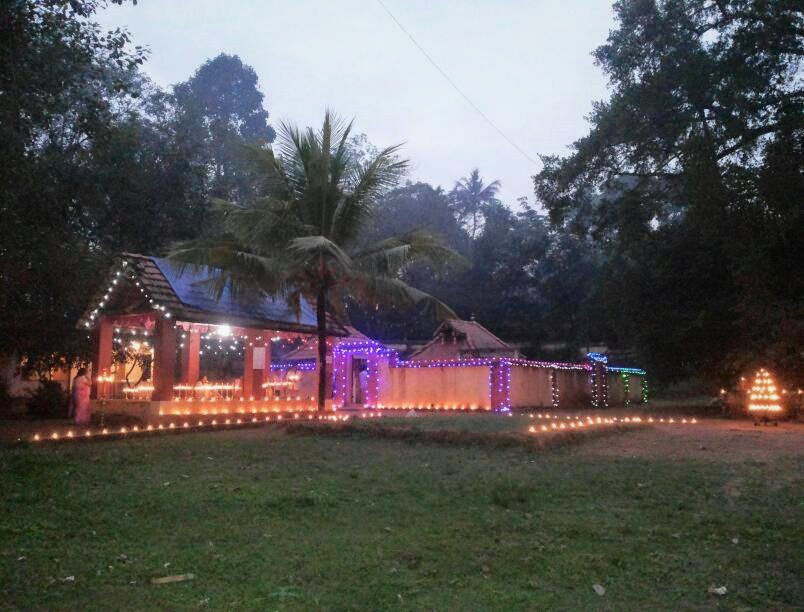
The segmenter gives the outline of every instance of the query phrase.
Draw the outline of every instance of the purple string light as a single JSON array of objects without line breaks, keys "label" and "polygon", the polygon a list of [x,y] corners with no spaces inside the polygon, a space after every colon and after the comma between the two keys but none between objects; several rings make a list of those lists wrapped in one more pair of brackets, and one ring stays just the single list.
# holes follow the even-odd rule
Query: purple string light
[{"label": "purple string light", "polygon": [[389,368],[404,368],[413,369],[432,368],[489,367],[488,381],[490,408],[499,411],[508,411],[512,408],[511,385],[513,367],[541,368],[551,370],[550,376],[553,405],[558,405],[559,394],[557,370],[589,372],[592,391],[592,402],[594,407],[607,406],[605,379],[600,390],[596,389],[598,364],[602,366],[603,374],[607,371],[625,372],[644,375],[644,370],[633,368],[620,368],[608,367],[606,355],[590,353],[586,363],[555,362],[505,358],[481,358],[459,359],[407,360],[400,359],[398,352],[375,341],[346,342],[336,345],[333,350],[333,396],[335,405],[341,407],[346,406],[349,387],[349,360],[355,356],[366,360],[370,384],[366,390],[366,401],[369,408],[378,406],[381,392],[380,361],[386,361]]}]

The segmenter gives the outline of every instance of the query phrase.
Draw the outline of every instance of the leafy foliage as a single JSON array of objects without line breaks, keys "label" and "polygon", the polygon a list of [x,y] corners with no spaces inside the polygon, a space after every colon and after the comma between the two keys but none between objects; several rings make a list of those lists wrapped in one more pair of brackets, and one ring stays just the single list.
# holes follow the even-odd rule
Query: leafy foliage
[{"label": "leafy foliage", "polygon": [[273,142],[276,133],[268,123],[268,112],[263,108],[264,94],[259,90],[257,76],[253,68],[243,63],[239,56],[222,54],[204,63],[189,80],[174,87],[174,94],[181,121],[188,129],[201,133],[206,148],[207,170],[211,178],[210,190],[213,196],[228,199],[243,198],[249,186],[240,161],[240,149],[242,142],[257,145]]},{"label": "leafy foliage", "polygon": [[408,304],[427,302],[434,306],[437,316],[453,312],[440,301],[404,282],[400,276],[406,267],[419,258],[438,263],[454,259],[453,253],[424,231],[413,231],[369,245],[360,245],[359,238],[375,209],[376,199],[395,184],[408,162],[397,159],[398,146],[388,147],[361,161],[348,145],[352,125],[326,111],[321,130],[301,129],[290,123],[282,123],[275,150],[253,147],[246,149],[261,192],[242,204],[218,200],[216,209],[223,221],[223,233],[219,236],[187,242],[174,248],[171,258],[186,265],[215,267],[222,272],[210,280],[217,293],[228,286],[234,295],[250,297],[266,295],[281,297],[299,313],[303,296],[316,305],[319,352],[319,409],[325,408],[327,314],[331,311],[345,315],[345,298],[372,303],[388,302]]},{"label": "leafy foliage", "polygon": [[624,340],[638,347],[643,362],[666,381],[704,374],[728,379],[757,360],[783,370],[793,381],[800,364],[799,348],[804,337],[801,317],[804,278],[801,273],[802,235],[804,104],[800,73],[804,42],[804,15],[795,2],[671,0],[658,1],[624,0],[614,6],[619,25],[594,55],[611,80],[612,98],[595,105],[589,134],[575,143],[567,158],[546,157],[544,170],[535,177],[536,192],[554,222],[566,232],[593,237],[606,249],[605,313]]},{"label": "leafy foliage", "polygon": [[40,418],[66,418],[68,410],[68,398],[60,383],[52,380],[43,379],[30,395],[27,401],[28,414]]},{"label": "leafy foliage", "polygon": [[494,181],[487,185],[480,176],[479,171],[476,167],[471,171],[470,175],[457,181],[453,189],[450,193],[455,211],[458,217],[466,226],[472,239],[477,238],[479,227],[478,223],[482,216],[484,207],[497,203],[496,196],[500,186],[499,181]]},{"label": "leafy foliage", "polygon": [[[147,56],[146,49],[132,45],[127,31],[104,32],[91,19],[104,2],[26,0],[1,4],[0,11],[0,165],[0,211],[5,223],[0,239],[0,306],[5,314],[0,323],[0,354],[23,359],[24,369],[44,375],[52,368],[89,358],[89,339],[74,326],[110,259],[120,251],[158,252],[175,240],[192,238],[202,232],[210,192],[221,187],[210,167],[232,165],[226,156],[238,146],[226,140],[223,152],[216,149],[224,137],[268,140],[273,136],[252,69],[233,57],[221,57],[206,65],[174,95],[155,88],[138,70]],[[219,107],[211,103],[208,95],[215,87],[220,95]]]},{"label": "leafy foliage", "polygon": [[123,30],[103,34],[89,18],[98,6],[98,2],[24,1],[3,3],[0,9],[0,131],[0,211],[5,225],[0,237],[0,301],[0,352],[7,355],[24,354],[31,369],[45,370],[63,358],[69,361],[81,354],[81,338],[73,329],[91,276],[98,246],[91,220],[93,205],[86,192],[95,188],[86,176],[94,141],[107,137],[118,106],[136,92],[134,77],[145,56],[142,48],[129,49],[129,35]]}]

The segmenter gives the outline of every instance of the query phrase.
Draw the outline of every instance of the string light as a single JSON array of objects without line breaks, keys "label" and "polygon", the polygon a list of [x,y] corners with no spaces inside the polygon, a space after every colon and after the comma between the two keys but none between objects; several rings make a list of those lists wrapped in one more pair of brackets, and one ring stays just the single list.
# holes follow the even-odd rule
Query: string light
[{"label": "string light", "polygon": [[693,425],[698,424],[697,419],[682,417],[660,417],[622,416],[578,416],[564,415],[562,421],[562,416],[547,414],[530,414],[530,418],[560,422],[551,422],[550,426],[545,425],[528,427],[528,433],[534,433],[572,429],[580,429],[590,427],[608,425],[633,425],[656,424],[683,425]]},{"label": "string light", "polygon": [[119,286],[119,280],[124,279],[134,284],[134,287],[138,289],[143,299],[145,299],[153,310],[158,311],[165,319],[170,319],[173,315],[165,307],[154,300],[146,290],[136,270],[131,266],[127,260],[122,260],[119,269],[112,272],[108,280],[108,285],[105,292],[97,303],[97,307],[93,308],[84,318],[83,324],[86,329],[92,328],[115,291]]},{"label": "string light", "polygon": [[[597,353],[589,353],[587,363],[553,362],[507,358],[436,359],[428,360],[401,360],[397,352],[375,341],[365,340],[339,343],[333,350],[333,402],[336,407],[343,408],[349,404],[350,380],[350,364],[357,358],[365,361],[370,381],[362,402],[369,407],[379,407],[382,385],[380,363],[385,362],[388,368],[406,368],[410,369],[484,367],[488,368],[488,409],[506,412],[512,408],[511,383],[513,367],[540,368],[550,370],[552,404],[555,408],[558,404],[560,392],[557,375],[557,370],[580,371],[589,371],[593,408],[608,408],[607,372],[611,372],[629,376],[634,375],[645,377],[645,371],[638,368],[620,368],[607,366],[607,356]],[[429,409],[459,409],[467,404],[461,401],[433,403],[423,406],[420,402],[410,403],[410,408]],[[603,376],[598,386],[597,370],[602,370]],[[643,385],[643,400],[647,397],[646,386]],[[408,402],[394,402],[405,406]]]},{"label": "string light", "polygon": [[[630,375],[642,376],[642,401],[647,403],[647,383],[644,370],[633,368],[615,368],[607,365],[607,356],[599,353],[588,353],[589,363],[568,363],[506,358],[448,359],[402,361],[396,351],[374,341],[338,342],[333,349],[333,406],[343,407],[349,403],[347,396],[350,388],[348,356],[357,356],[365,359],[369,382],[362,402],[369,408],[380,406],[383,388],[382,373],[385,367],[418,369],[427,368],[488,367],[488,394],[485,402],[473,401],[442,402],[424,407],[430,409],[480,409],[508,411],[512,408],[511,385],[514,368],[541,368],[550,370],[551,403],[554,408],[559,405],[561,391],[558,376],[558,370],[589,372],[593,408],[604,408],[608,407],[607,371],[622,374],[625,389],[626,405],[630,404]],[[173,315],[149,293],[136,268],[123,259],[119,268],[113,272],[102,295],[96,305],[85,318],[84,323],[88,329],[100,318],[100,314],[124,280],[133,285],[152,309],[168,319]],[[205,358],[233,353],[241,357],[249,337],[237,335],[243,331],[224,324],[205,324],[206,334],[201,337],[207,341],[198,354]],[[219,383],[196,385],[191,389],[188,385],[173,387],[182,395],[193,393],[236,393],[239,389],[239,382],[234,385]],[[296,361],[270,364],[270,371],[297,370],[303,372],[315,371],[318,367],[315,358]],[[122,390],[126,397],[144,395],[154,390],[150,384]],[[268,381],[261,388],[293,388],[287,381]],[[148,342],[134,339],[129,344],[135,351],[146,347],[153,354]],[[115,382],[113,376],[102,374],[98,382]],[[270,337],[266,336],[265,341],[282,341],[283,335],[279,334]],[[187,329],[189,324],[176,323],[173,327]],[[122,345],[122,337],[115,337],[114,341]],[[116,334],[122,333],[119,327],[114,329]],[[604,373],[600,380],[598,371]],[[129,332],[136,337],[136,330]]]},{"label": "string light", "polygon": [[559,395],[558,378],[558,374],[556,369],[552,369],[550,372],[551,394],[551,402],[554,409],[557,409],[559,406]]},{"label": "string light", "polygon": [[630,398],[630,374],[622,371],[621,376],[623,384],[624,403],[626,407],[629,407],[631,403]]},{"label": "string light", "polygon": [[272,363],[270,367],[271,371],[282,371],[293,370],[293,369],[301,371],[315,371],[317,368],[316,359],[310,359],[308,360],[300,360],[296,361]]}]

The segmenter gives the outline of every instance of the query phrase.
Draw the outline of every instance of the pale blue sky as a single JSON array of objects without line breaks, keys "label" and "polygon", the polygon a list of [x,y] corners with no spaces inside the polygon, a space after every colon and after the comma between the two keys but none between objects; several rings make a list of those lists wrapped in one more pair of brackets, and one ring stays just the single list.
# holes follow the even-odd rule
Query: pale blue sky
[{"label": "pale blue sky", "polygon": [[[427,61],[375,0],[139,0],[137,5],[112,6],[98,15],[104,27],[128,26],[135,42],[152,49],[145,70],[158,85],[167,86],[186,79],[203,62],[221,52],[236,54],[256,69],[272,122],[282,117],[303,125],[319,125],[325,106],[356,120],[356,128],[379,147],[405,141],[404,154],[412,160],[411,177],[451,188],[455,180],[477,166],[486,180],[500,179],[502,199],[512,205],[521,194],[533,200],[531,175],[538,169],[494,131]],[[607,98],[606,80],[589,55],[613,26],[610,0],[383,0],[396,17],[482,111],[535,160],[539,154],[565,152],[568,144],[585,134],[592,100]]]}]

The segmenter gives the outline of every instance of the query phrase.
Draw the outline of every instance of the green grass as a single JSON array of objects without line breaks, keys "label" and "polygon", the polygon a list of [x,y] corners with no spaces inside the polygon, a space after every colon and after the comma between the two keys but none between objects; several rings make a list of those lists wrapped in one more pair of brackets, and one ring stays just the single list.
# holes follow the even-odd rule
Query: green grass
[{"label": "green grass", "polygon": [[[113,609],[609,609],[793,609],[802,602],[802,547],[801,462],[786,457],[767,463],[676,462],[594,456],[572,449],[534,454],[521,450],[422,445],[367,438],[289,436],[277,430],[261,429],[112,442],[0,450],[0,599],[7,608],[108,610]],[[196,575],[193,581],[152,586],[150,578],[190,572]],[[727,585],[729,593],[722,597],[706,593],[710,585]],[[596,582],[607,588],[602,598],[591,589]]]},{"label": "green grass", "polygon": [[425,430],[472,431],[486,433],[506,433],[525,432],[529,426],[534,424],[536,420],[515,413],[510,417],[484,413],[420,414],[415,417],[387,417],[376,421],[369,419],[364,421],[352,420],[355,422],[368,425],[395,426]]}]

